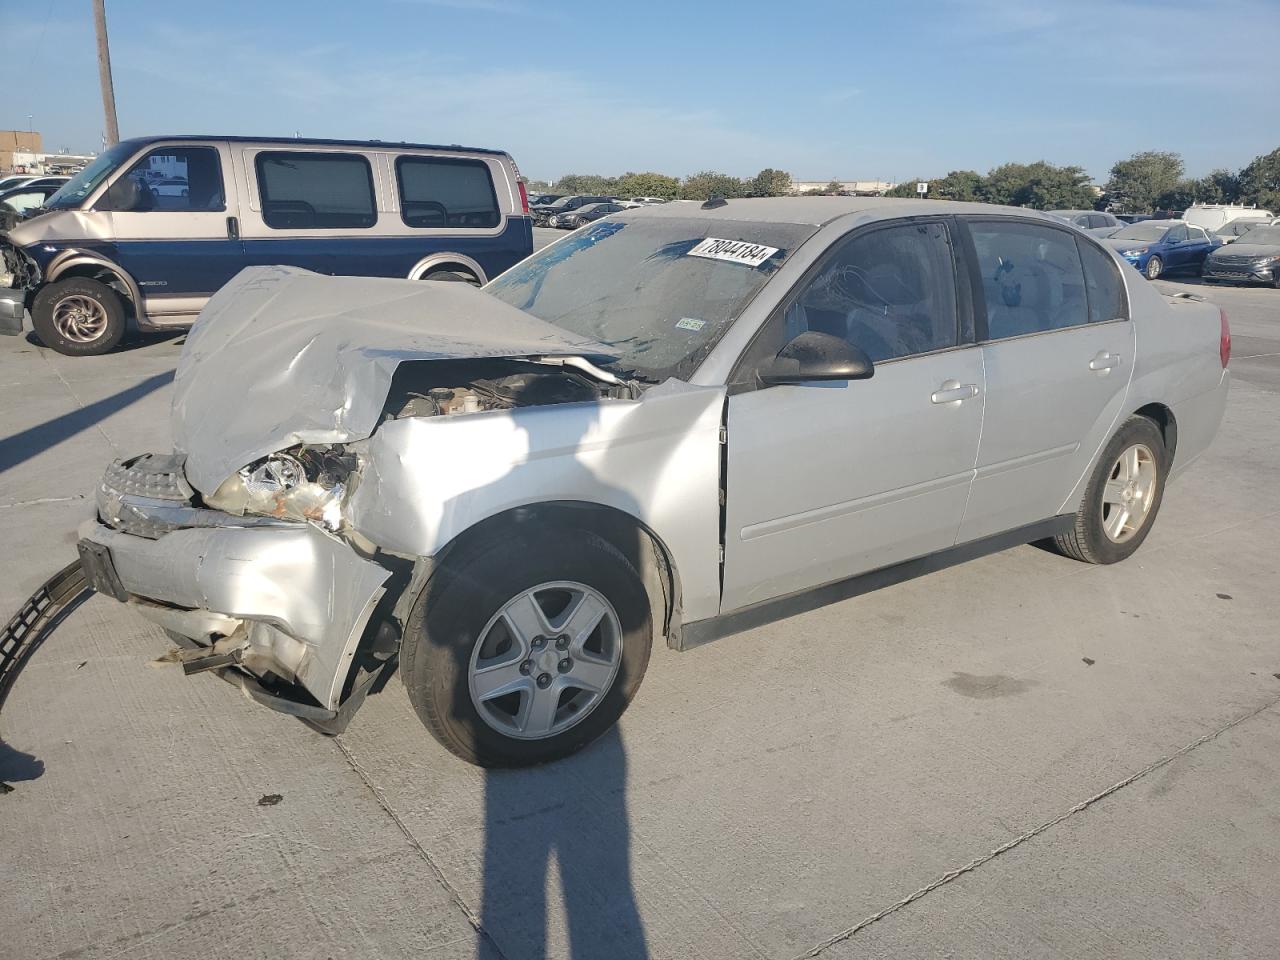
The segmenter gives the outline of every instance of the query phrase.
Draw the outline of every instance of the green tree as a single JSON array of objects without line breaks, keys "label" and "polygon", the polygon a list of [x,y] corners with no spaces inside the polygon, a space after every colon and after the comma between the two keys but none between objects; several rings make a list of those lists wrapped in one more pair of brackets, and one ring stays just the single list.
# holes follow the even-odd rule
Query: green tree
[{"label": "green tree", "polygon": [[1147,151],[1134,154],[1130,158],[1118,162],[1112,167],[1105,191],[1112,205],[1128,212],[1148,212],[1155,209],[1158,200],[1164,195],[1174,190],[1183,176],[1183,163],[1178,153]]},{"label": "green tree", "polygon": [[743,181],[729,175],[712,171],[703,171],[686,177],[681,186],[681,196],[686,199],[705,200],[714,195],[720,195],[728,199],[743,196]]},{"label": "green tree", "polygon": [[1155,199],[1155,209],[1170,211],[1183,211],[1198,200],[1197,191],[1199,181],[1188,179],[1177,181],[1174,187],[1166,191]]},{"label": "green tree", "polygon": [[744,183],[747,196],[760,197],[766,197],[785,196],[790,194],[792,189],[792,177],[785,171],[769,168],[765,168],[754,177]]},{"label": "green tree", "polygon": [[1192,191],[1196,201],[1206,203],[1232,203],[1238,201],[1240,194],[1240,180],[1237,175],[1226,169],[1216,169],[1206,176],[1192,181]]},{"label": "green tree", "polygon": [[1239,199],[1244,202],[1265,207],[1274,211],[1280,204],[1280,147],[1269,153],[1256,158],[1239,173]]},{"label": "green tree", "polygon": [[644,172],[640,173],[628,172],[617,180],[615,192],[619,196],[625,198],[640,196],[659,197],[665,199],[675,199],[679,194],[680,182],[677,178],[654,172]]},{"label": "green tree", "polygon": [[1093,209],[1097,198],[1085,171],[1077,166],[1058,167],[1045,161],[1037,161],[1030,164],[1008,163],[992,169],[982,182],[979,191],[980,197],[987,202],[1038,209]]},{"label": "green tree", "polygon": [[578,194],[610,195],[614,194],[618,179],[596,175],[568,174],[559,178],[554,187],[554,192],[571,195]]},{"label": "green tree", "polygon": [[[975,171],[966,170],[949,172],[946,176],[935,181],[929,181],[928,197],[968,202],[980,200],[982,193],[984,178]],[[910,185],[914,192],[914,182]]]},{"label": "green tree", "polygon": [[[929,182],[922,178],[917,178],[913,177],[900,183],[886,192],[884,196],[898,198],[915,198],[920,196],[917,192],[917,183],[921,181]],[[932,185],[930,182],[930,193],[932,193]]]}]

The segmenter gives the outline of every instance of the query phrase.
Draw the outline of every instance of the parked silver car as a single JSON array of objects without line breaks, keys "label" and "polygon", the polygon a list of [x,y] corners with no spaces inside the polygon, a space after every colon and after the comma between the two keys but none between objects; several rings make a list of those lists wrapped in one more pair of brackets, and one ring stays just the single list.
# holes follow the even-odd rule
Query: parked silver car
[{"label": "parked silver car", "polygon": [[423,724],[452,752],[481,765],[545,762],[576,750],[616,722],[638,689],[656,637],[677,649],[999,548],[1049,538],[1065,555],[1100,564],[1126,559],[1150,532],[1166,484],[1210,445],[1227,401],[1229,337],[1225,314],[1197,297],[1165,297],[1091,237],[1045,214],[972,204],[859,198],[784,198],[664,205],[621,213],[562,238],[477,291],[463,284],[317,276],[294,268],[248,269],[215,296],[191,332],[175,378],[174,453],[113,463],[98,489],[98,517],[81,529],[82,562],[94,586],[161,624],[183,645],[187,671],[215,670],[257,700],[334,733],[397,666]]}]

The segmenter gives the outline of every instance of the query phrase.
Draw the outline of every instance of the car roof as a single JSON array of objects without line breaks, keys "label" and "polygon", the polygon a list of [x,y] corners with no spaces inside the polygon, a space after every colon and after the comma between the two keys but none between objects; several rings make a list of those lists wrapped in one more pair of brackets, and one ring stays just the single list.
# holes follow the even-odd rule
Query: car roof
[{"label": "car roof", "polygon": [[399,141],[372,140],[368,141],[314,138],[253,136],[203,135],[184,135],[156,135],[133,138],[124,142],[142,147],[155,142],[177,142],[222,141],[238,143],[264,143],[276,145],[361,147],[370,149],[387,148],[406,148],[464,152],[508,157],[507,151],[488,148],[469,147],[457,144],[428,144]]},{"label": "car roof", "polygon": [[967,214],[972,215],[992,214],[1013,215],[1040,219],[1060,225],[1061,221],[1043,211],[987,204],[940,200],[905,199],[878,197],[820,197],[732,198],[710,209],[695,201],[676,201],[634,209],[618,215],[620,220],[632,217],[724,220],[821,226],[851,215],[865,215],[872,219],[885,219],[918,216]]}]

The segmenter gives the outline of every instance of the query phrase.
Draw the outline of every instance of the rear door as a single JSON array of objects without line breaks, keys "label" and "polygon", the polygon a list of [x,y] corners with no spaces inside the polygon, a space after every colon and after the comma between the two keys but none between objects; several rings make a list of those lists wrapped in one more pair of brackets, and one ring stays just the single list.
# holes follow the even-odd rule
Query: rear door
[{"label": "rear door", "polygon": [[979,334],[987,384],[985,415],[972,493],[959,536],[961,543],[1042,520],[1076,508],[1064,502],[1120,418],[1133,366],[1135,343],[1122,276],[1114,258],[1089,239],[1046,223],[1004,218],[966,218],[979,287]]},{"label": "rear door", "polygon": [[[227,144],[213,141],[206,143],[184,142],[154,146],[113,182],[95,205],[95,210],[108,212],[116,262],[134,278],[147,302],[148,314],[190,313],[244,267],[244,251],[234,226],[238,209]],[[176,188],[157,189],[163,180],[182,181]]]},{"label": "rear door", "polygon": [[[957,291],[952,221],[939,218],[865,229],[838,243],[785,300],[742,359],[728,403],[725,530],[722,610],[727,611],[937,551],[953,545],[969,491],[980,434],[985,391],[980,350],[972,341],[967,284]],[[840,336],[867,352],[877,364],[872,379],[761,386],[754,371],[793,337],[809,329]]]}]

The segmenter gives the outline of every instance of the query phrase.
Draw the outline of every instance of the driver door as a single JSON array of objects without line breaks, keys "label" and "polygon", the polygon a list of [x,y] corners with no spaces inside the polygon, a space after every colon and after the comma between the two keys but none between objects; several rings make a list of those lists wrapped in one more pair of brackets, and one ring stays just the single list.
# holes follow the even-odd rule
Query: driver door
[{"label": "driver door", "polygon": [[[985,396],[981,351],[973,342],[969,288],[959,285],[953,226],[947,217],[864,229],[837,243],[781,305],[741,361],[728,403],[725,529],[722,613],[948,548],[955,543],[974,474]],[[808,329],[845,337],[875,361],[874,375],[866,380],[761,386],[755,371],[793,337]]]}]

